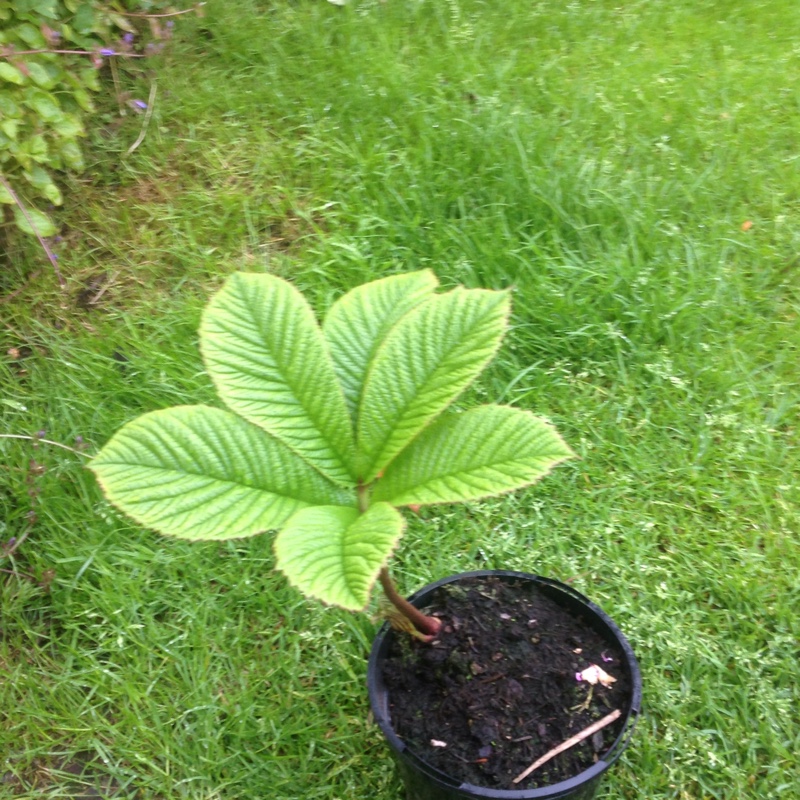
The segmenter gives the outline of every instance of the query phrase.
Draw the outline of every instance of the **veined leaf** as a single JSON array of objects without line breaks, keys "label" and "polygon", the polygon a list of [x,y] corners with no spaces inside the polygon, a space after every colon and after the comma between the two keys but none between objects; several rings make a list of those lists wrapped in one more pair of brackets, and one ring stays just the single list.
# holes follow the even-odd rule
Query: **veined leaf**
[{"label": "veined leaf", "polygon": [[338,381],[320,329],[310,307],[301,294],[285,280],[266,274],[234,273],[211,300],[204,312],[200,328],[200,345],[207,369],[221,397],[229,408],[276,436],[332,480],[343,485],[353,485],[355,477],[348,468],[352,460],[353,440],[352,429],[341,386]]},{"label": "veined leaf", "polygon": [[24,212],[18,206],[14,210],[14,214],[16,225],[24,232],[33,235],[38,235],[44,237],[54,236],[57,232],[57,228],[49,216],[35,209],[27,207]]},{"label": "veined leaf", "polygon": [[22,72],[9,63],[2,61],[0,64],[0,79],[18,85],[25,83],[26,79]]},{"label": "veined leaf", "polygon": [[133,519],[164,534],[190,539],[225,539],[249,536],[279,527],[296,512],[310,505],[347,503],[350,494],[339,489],[279,441],[230,412],[203,406],[181,406],[145,414],[121,428],[90,463],[108,498]]},{"label": "veined leaf", "polygon": [[385,563],[403,532],[404,520],[398,511],[386,503],[373,504],[363,515],[350,508],[325,506],[303,509],[293,516],[276,538],[274,546],[277,558],[277,566],[287,577],[292,584],[305,594],[350,610],[361,610],[367,605],[371,588],[381,568]]},{"label": "veined leaf", "polygon": [[508,292],[458,288],[445,294],[434,296],[402,317],[379,347],[368,369],[357,419],[357,471],[368,481],[373,479],[420,431],[449,405],[477,376],[496,352],[504,333],[510,305]]},{"label": "veined leaf", "polygon": [[451,413],[439,418],[391,463],[375,488],[372,499],[396,505],[444,503],[475,499],[517,489],[530,484],[542,477],[556,464],[572,456],[572,452],[552,425],[523,410],[505,406],[488,405],[475,408],[463,413]]},{"label": "veined leaf", "polygon": [[367,368],[378,347],[391,329],[404,314],[430,296],[439,283],[430,269],[415,272],[392,276],[365,284],[350,291],[332,305],[323,323],[323,331],[328,342],[335,369],[344,390],[349,412],[354,420],[356,414]]}]

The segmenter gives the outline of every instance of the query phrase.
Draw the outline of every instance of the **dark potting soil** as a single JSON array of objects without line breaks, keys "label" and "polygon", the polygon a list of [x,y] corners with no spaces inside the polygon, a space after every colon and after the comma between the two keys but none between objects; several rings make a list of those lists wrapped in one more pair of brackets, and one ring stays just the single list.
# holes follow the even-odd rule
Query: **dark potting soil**
[{"label": "dark potting soil", "polygon": [[[383,669],[394,730],[415,755],[453,778],[486,788],[518,790],[550,785],[575,776],[601,758],[620,734],[631,698],[631,683],[621,650],[541,592],[534,582],[493,577],[474,577],[440,587],[425,612],[441,618],[443,627],[435,642],[424,643],[400,632],[394,634]],[[543,765],[517,785],[511,781],[541,756],[617,708],[623,713],[620,719]],[[608,687],[577,680],[575,675],[591,665],[597,665],[617,680]]]}]

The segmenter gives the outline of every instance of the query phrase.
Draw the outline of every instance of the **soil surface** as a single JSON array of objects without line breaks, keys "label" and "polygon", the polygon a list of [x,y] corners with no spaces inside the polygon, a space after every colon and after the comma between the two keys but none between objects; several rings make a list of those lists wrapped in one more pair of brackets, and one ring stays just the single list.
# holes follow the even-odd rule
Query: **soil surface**
[{"label": "soil surface", "polygon": [[[425,612],[441,618],[443,628],[436,640],[428,645],[402,633],[394,633],[383,670],[394,729],[412,752],[434,767],[456,779],[487,788],[520,790],[548,785],[573,777],[602,757],[620,733],[631,698],[631,683],[621,650],[539,591],[535,583],[508,578],[474,577],[440,587]],[[511,781],[542,755],[618,708],[623,717],[545,764],[517,785]],[[576,674],[595,664],[617,680],[608,687],[577,680]]]}]

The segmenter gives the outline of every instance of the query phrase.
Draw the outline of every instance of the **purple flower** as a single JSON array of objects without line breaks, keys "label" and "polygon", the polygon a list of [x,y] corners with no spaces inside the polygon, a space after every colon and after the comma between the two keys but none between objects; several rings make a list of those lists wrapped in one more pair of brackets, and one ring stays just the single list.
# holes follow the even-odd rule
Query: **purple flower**
[{"label": "purple flower", "polygon": [[142,110],[146,110],[148,106],[147,103],[139,99],[135,99],[131,102],[133,102],[134,106]]},{"label": "purple flower", "polygon": [[129,32],[125,33],[123,37],[123,41],[127,44],[131,44],[133,42],[134,38],[134,34]]},{"label": "purple flower", "polygon": [[47,434],[46,430],[42,429],[37,432],[36,435],[37,438],[44,438]]},{"label": "purple flower", "polygon": [[51,28],[47,25],[43,23],[40,27],[42,33],[50,45],[57,44],[61,38],[61,34],[57,31]]},{"label": "purple flower", "polygon": [[108,48],[101,48],[99,52],[103,56],[112,56],[116,55],[116,51],[114,49]]}]

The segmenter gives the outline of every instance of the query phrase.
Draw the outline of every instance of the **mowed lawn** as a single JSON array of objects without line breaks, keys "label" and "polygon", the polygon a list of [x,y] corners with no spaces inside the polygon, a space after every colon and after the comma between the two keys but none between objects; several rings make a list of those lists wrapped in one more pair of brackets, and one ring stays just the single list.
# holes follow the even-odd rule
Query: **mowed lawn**
[{"label": "mowed lawn", "polygon": [[[397,800],[402,790],[366,700],[365,660],[377,621],[307,602],[275,572],[270,535],[228,543],[187,544],[140,530],[105,503],[85,464],[118,426],[142,412],[181,403],[218,403],[198,355],[196,331],[202,304],[232,270],[270,271],[295,281],[322,314],[333,299],[364,280],[428,266],[445,286],[513,288],[514,314],[505,347],[467,400],[511,403],[551,418],[579,456],[529,490],[491,501],[413,512],[392,569],[405,592],[454,572],[486,567],[527,570],[569,581],[612,615],[633,643],[644,675],[644,710],[630,748],[608,777],[599,797],[644,800],[800,798],[798,418],[800,323],[800,6],[793,0],[591,1],[355,0],[342,9],[322,0],[209,0],[203,17],[183,15],[164,54],[122,75],[131,97],[155,99],[152,114],[119,118],[110,83],[87,142],[87,172],[66,180],[59,263],[68,285],[62,291],[37,243],[12,237],[0,273],[0,433],[20,438],[0,438],[0,542],[28,536],[0,567],[0,799],[81,797],[308,800]],[[144,141],[126,156],[146,123]]]}]

